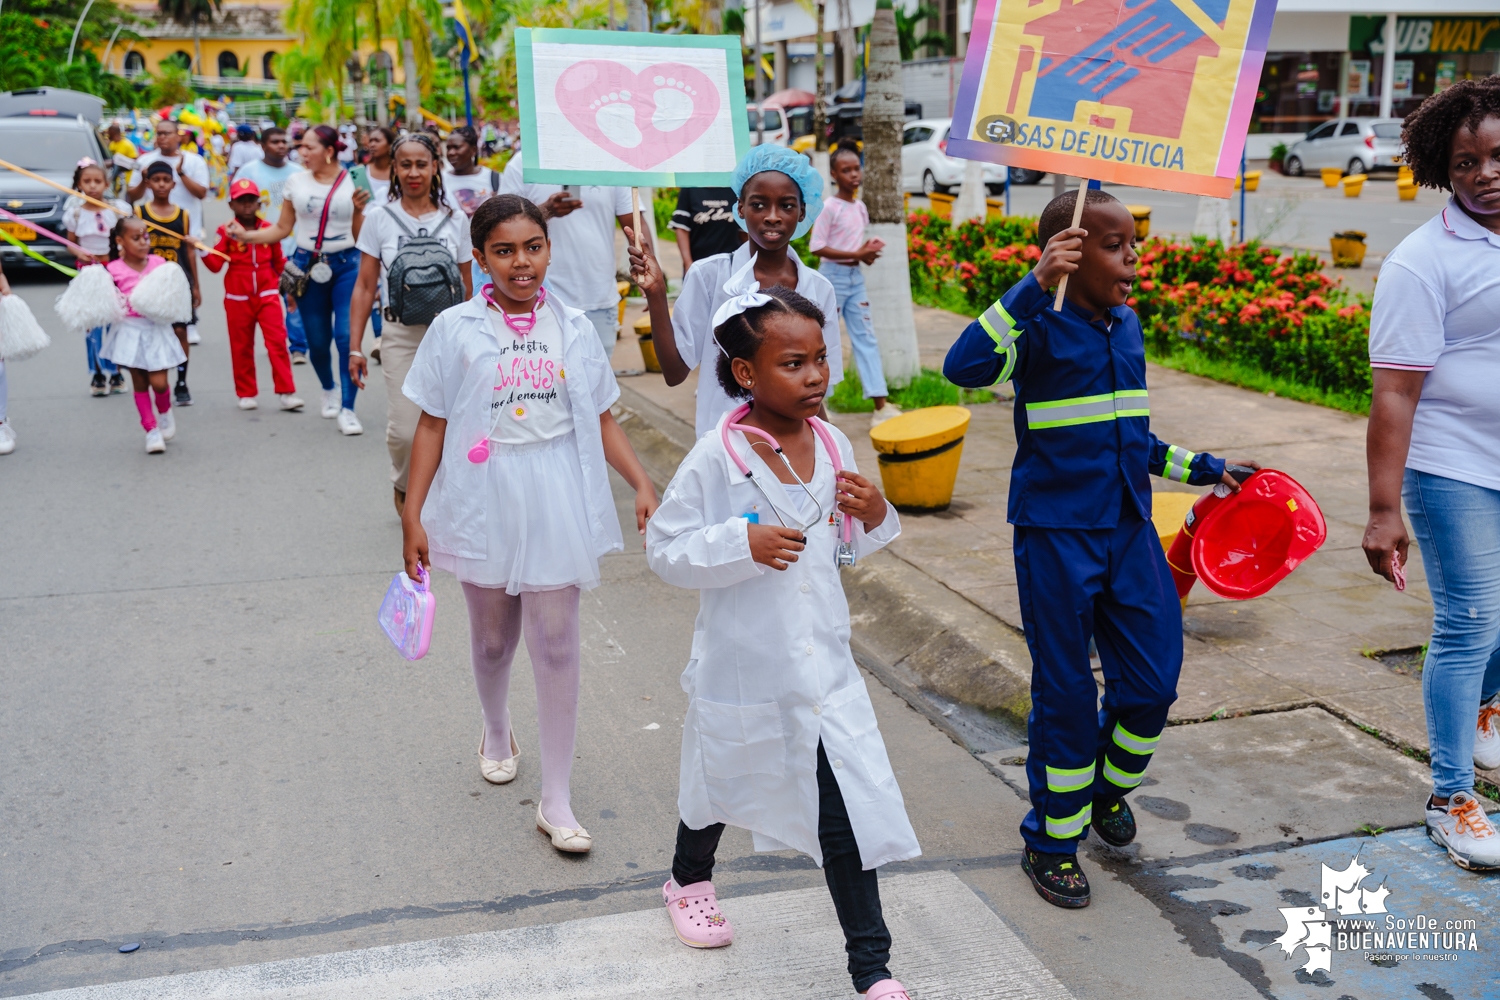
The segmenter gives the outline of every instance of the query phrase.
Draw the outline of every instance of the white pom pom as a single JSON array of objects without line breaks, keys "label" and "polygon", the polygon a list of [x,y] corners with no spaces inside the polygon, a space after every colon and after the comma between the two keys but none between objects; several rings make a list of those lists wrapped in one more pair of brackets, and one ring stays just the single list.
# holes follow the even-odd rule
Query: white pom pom
[{"label": "white pom pom", "polygon": [[50,345],[50,338],[38,323],[24,299],[13,294],[0,297],[0,360],[17,361],[26,359]]},{"label": "white pom pom", "polygon": [[116,323],[124,317],[123,302],[106,268],[100,264],[83,267],[55,302],[55,312],[69,330],[82,332]]},{"label": "white pom pom", "polygon": [[191,288],[181,267],[171,263],[158,267],[141,279],[128,299],[132,308],[143,317],[161,323],[190,323],[192,315]]}]

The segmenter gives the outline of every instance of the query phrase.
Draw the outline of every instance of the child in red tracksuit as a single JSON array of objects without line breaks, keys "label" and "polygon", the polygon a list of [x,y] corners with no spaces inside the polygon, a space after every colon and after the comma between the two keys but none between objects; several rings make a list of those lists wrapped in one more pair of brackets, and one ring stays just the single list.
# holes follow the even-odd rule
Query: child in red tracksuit
[{"label": "child in red tracksuit", "polygon": [[[300,410],[304,404],[296,395],[278,281],[286,263],[279,242],[266,245],[247,244],[231,239],[222,225],[216,250],[229,256],[225,285],[225,307],[236,391],[241,409],[250,410],[258,408],[254,339],[255,325],[259,322],[272,369],[274,387],[283,410]],[[260,189],[251,179],[237,179],[230,185],[230,205],[239,223],[248,230],[268,225],[257,214],[260,204]],[[224,258],[210,254],[203,259],[211,271],[217,272],[225,266]]]}]

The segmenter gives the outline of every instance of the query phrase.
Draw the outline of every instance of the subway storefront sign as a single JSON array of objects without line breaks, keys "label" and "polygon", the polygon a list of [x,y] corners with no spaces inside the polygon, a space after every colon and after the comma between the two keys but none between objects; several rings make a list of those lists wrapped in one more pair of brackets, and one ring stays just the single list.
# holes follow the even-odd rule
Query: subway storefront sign
[{"label": "subway storefront sign", "polygon": [[[1490,52],[1500,52],[1500,17],[1400,17],[1397,22],[1396,53],[1401,54],[1456,54]],[[1354,16],[1350,18],[1350,51],[1384,55],[1386,17]]]}]

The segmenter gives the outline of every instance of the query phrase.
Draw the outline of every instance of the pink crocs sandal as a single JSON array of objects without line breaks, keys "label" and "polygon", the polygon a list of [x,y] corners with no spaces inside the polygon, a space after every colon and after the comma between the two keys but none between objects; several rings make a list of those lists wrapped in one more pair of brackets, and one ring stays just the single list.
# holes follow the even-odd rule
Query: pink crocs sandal
[{"label": "pink crocs sandal", "polygon": [[912,1000],[901,983],[893,979],[887,979],[875,983],[865,994],[866,1000]]},{"label": "pink crocs sandal", "polygon": [[688,947],[708,949],[727,946],[733,941],[733,929],[717,905],[716,892],[711,882],[705,881],[678,888],[672,879],[663,886],[664,901],[677,936]]}]

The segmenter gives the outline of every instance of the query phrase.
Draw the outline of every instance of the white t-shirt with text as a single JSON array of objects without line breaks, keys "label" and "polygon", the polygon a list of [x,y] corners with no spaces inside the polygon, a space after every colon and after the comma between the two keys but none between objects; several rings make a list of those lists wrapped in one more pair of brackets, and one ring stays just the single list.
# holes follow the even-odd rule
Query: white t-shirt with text
[{"label": "white t-shirt with text", "polygon": [[491,440],[504,445],[532,444],[553,439],[573,430],[574,422],[564,384],[566,373],[563,362],[562,333],[555,311],[544,303],[537,311],[535,327],[523,337],[513,331],[502,316],[491,309],[489,314],[500,349],[491,408],[492,427]]}]

